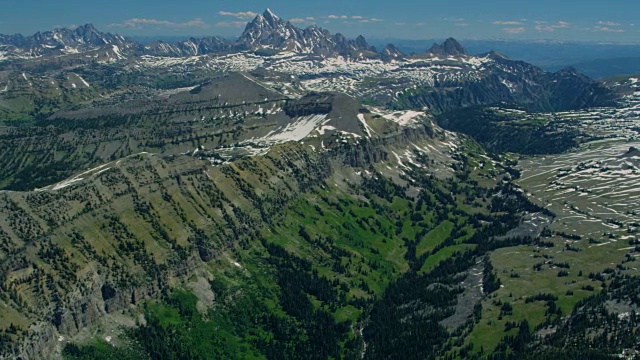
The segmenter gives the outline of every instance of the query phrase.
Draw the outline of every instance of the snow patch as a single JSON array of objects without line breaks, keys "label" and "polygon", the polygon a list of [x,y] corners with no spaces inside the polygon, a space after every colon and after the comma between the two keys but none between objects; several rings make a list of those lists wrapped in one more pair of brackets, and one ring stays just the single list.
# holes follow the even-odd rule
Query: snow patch
[{"label": "snow patch", "polygon": [[89,83],[82,78],[81,76],[77,75],[76,75],[81,82],[87,87],[90,87]]},{"label": "snow patch", "polygon": [[290,123],[285,126],[272,131],[262,138],[248,140],[247,142],[252,142],[262,144],[273,144],[282,143],[290,141],[299,141],[305,138],[319,126],[324,125],[328,120],[326,119],[327,115],[323,114],[321,115],[311,115],[297,118],[294,122]]},{"label": "snow patch", "polygon": [[359,120],[363,126],[366,133],[368,137],[372,137],[371,132],[375,133],[367,123],[364,114],[360,113],[359,113],[357,116]]},{"label": "snow patch", "polygon": [[382,115],[386,119],[395,122],[402,126],[406,126],[411,124],[417,122],[417,118],[424,116],[426,116],[426,113],[417,111],[410,110],[405,112],[395,112],[390,114]]}]

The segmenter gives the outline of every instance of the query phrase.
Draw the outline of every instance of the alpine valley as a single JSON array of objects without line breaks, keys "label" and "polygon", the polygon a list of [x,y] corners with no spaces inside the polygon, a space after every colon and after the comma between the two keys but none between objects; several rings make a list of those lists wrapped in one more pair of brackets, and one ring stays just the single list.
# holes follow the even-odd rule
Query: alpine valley
[{"label": "alpine valley", "polygon": [[458,359],[610,359],[640,356],[640,276],[635,260],[640,254],[640,140],[640,76],[622,76],[597,82],[569,68],[552,73],[493,51],[474,56],[452,37],[417,54],[403,54],[393,43],[377,50],[361,36],[351,40],[315,26],[301,29],[267,10],[251,21],[236,41],[215,37],[143,44],[122,36],[101,32],[91,25],[24,35],[0,36],[0,359]]}]

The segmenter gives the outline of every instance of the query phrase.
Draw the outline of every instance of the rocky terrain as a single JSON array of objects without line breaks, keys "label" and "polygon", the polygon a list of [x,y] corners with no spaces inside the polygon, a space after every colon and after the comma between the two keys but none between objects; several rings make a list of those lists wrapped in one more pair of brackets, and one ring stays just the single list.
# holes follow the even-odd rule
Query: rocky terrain
[{"label": "rocky terrain", "polygon": [[[556,346],[531,335],[545,327],[557,330],[578,301],[588,300],[595,287],[575,273],[536,278],[532,270],[578,267],[597,276],[610,265],[635,255],[619,252],[599,261],[588,249],[580,259],[545,253],[544,265],[528,264],[555,245],[576,254],[576,236],[591,236],[595,245],[610,246],[599,238],[600,226],[616,227],[611,239],[633,240],[636,219],[630,209],[635,196],[637,121],[637,78],[598,83],[570,69],[550,73],[495,52],[472,56],[453,38],[417,54],[404,54],[391,43],[378,52],[362,36],[352,40],[316,27],[300,29],[267,10],[253,19],[235,42],[215,37],[142,45],[121,36],[102,33],[89,25],[72,30],[0,37],[0,270],[0,357],[13,358],[290,358],[304,353],[311,358],[391,358],[405,352],[416,358],[451,357],[520,356],[530,350]],[[602,221],[590,234],[575,234],[567,211],[585,221]],[[518,263],[510,262],[512,252],[528,254]],[[630,265],[613,275],[637,275]],[[627,202],[600,202],[599,198],[613,199],[624,194]],[[516,292],[515,311],[505,305]],[[561,284],[557,278],[568,276],[576,282]],[[550,156],[520,158],[513,153]]]}]

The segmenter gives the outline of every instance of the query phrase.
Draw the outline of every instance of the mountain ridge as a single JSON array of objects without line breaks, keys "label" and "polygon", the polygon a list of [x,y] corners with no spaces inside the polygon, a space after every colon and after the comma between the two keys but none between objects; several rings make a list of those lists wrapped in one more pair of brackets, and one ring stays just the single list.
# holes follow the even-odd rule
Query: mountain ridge
[{"label": "mountain ridge", "polygon": [[[7,52],[14,51],[22,55],[38,56],[50,54],[67,47],[76,47],[83,50],[90,46],[95,47],[115,45],[133,49],[139,54],[143,54],[180,57],[220,53],[228,51],[271,49],[278,51],[288,51],[308,53],[324,56],[367,57],[377,57],[390,60],[405,56],[394,45],[390,56],[389,49],[378,52],[361,34],[354,39],[348,39],[340,33],[332,34],[327,30],[314,25],[302,29],[280,18],[268,8],[262,14],[258,14],[253,20],[249,21],[241,35],[234,42],[217,36],[192,37],[187,40],[170,43],[159,40],[143,46],[130,38],[100,32],[90,23],[71,29],[63,28],[45,32],[37,32],[32,36],[14,35],[0,35],[0,46],[4,46]],[[442,55],[455,56],[468,55],[466,51],[455,39],[449,38],[442,44],[435,44],[425,52],[434,55]]]},{"label": "mountain ridge", "polygon": [[88,23],[74,29],[60,28],[51,31],[37,32],[30,36],[23,36],[22,34],[8,35],[0,35],[0,46],[8,47],[10,51],[12,46],[17,52],[31,56],[45,55],[60,52],[64,53],[67,48],[71,48],[66,52],[72,52],[81,49],[85,50],[98,48],[106,46],[122,46],[127,47],[133,45],[133,41],[117,34],[105,33],[98,31],[93,25]]},{"label": "mountain ridge", "polygon": [[[407,356],[417,358],[519,358],[533,348],[548,345],[548,336],[584,298],[605,294],[608,276],[621,276],[639,250],[634,233],[637,222],[620,201],[602,203],[620,217],[596,205],[600,195],[639,175],[632,159],[616,157],[603,162],[584,162],[575,154],[555,154],[590,139],[604,146],[620,131],[608,125],[630,127],[640,95],[627,96],[622,107],[579,110],[616,101],[609,89],[569,68],[554,74],[494,52],[474,57],[451,37],[418,55],[405,55],[391,43],[375,53],[363,36],[352,40],[316,27],[299,29],[267,10],[250,22],[236,42],[213,37],[166,43],[116,45],[103,40],[91,25],[71,34],[67,43],[79,46],[75,54],[50,53],[0,62],[0,250],[0,357],[41,358],[161,358],[374,359]],[[593,199],[585,205],[557,199],[560,195]],[[620,84],[632,91],[640,86],[637,77]],[[589,228],[571,224],[584,212]],[[635,132],[623,130],[625,152]],[[584,145],[580,150],[601,156],[608,154]],[[620,316],[603,316],[620,320],[614,328],[629,328]],[[635,182],[623,191],[637,197]],[[517,155],[547,153],[544,159]],[[55,36],[39,35],[45,45]],[[621,313],[634,310],[618,303]],[[612,355],[621,350],[611,343]]]}]

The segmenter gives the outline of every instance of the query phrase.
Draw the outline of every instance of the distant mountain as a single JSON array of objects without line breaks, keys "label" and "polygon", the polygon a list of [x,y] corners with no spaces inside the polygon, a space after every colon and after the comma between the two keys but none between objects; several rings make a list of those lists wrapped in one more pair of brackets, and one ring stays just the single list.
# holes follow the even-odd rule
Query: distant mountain
[{"label": "distant mountain", "polygon": [[[640,58],[640,44],[625,44],[585,42],[536,41],[530,40],[519,41],[513,40],[487,40],[463,39],[461,40],[469,54],[483,54],[494,50],[506,55],[512,59],[522,60],[533,64],[549,71],[555,71],[568,66],[572,66],[592,77],[597,78],[619,74],[617,67],[627,72],[627,64],[631,64],[632,58]],[[441,43],[443,39],[408,40],[404,39],[369,39],[370,44],[381,47],[390,42],[403,52],[409,54],[413,53],[418,54],[423,52],[434,42]],[[597,69],[602,69],[606,74],[600,73]],[[609,60],[614,66],[608,65]]]},{"label": "distant mountain", "polygon": [[441,44],[434,43],[430,49],[426,52],[438,56],[458,56],[469,55],[465,49],[459,42],[452,38],[448,38]]},{"label": "distant mountain", "polygon": [[144,46],[144,53],[159,56],[193,56],[226,51],[232,48],[232,43],[225,39],[215,36],[202,38],[192,38],[174,43],[169,43],[162,41],[157,41]]},{"label": "distant mountain", "polygon": [[426,107],[435,113],[443,113],[463,108],[481,105],[506,104],[521,107],[530,111],[559,111],[589,107],[614,105],[616,97],[610,89],[571,68],[564,69],[557,72],[546,72],[538,67],[522,61],[511,60],[496,52],[491,52],[482,57],[474,57],[462,58],[468,62],[482,61],[481,70],[472,78],[465,78],[461,73],[435,82],[434,86],[411,88],[399,94],[394,102],[394,106],[401,108],[414,107]]},{"label": "distant mountain", "polygon": [[406,57],[406,55],[401,51],[393,44],[392,45],[391,43],[386,45],[380,53],[383,60],[390,61],[388,60],[393,60]]},{"label": "distant mountain", "polygon": [[107,46],[129,47],[135,45],[135,42],[122,36],[98,31],[92,24],[87,24],[73,29],[68,29],[64,28],[51,31],[39,32],[31,36],[24,36],[19,34],[13,35],[0,35],[0,50],[26,56],[39,56],[60,53],[76,53],[80,51],[85,51]]},{"label": "distant mountain", "polygon": [[[301,29],[282,19],[268,9],[248,23],[239,38],[232,41],[217,37],[193,38],[172,43],[159,41],[143,45],[121,36],[100,32],[89,24],[73,30],[61,29],[25,37],[18,35],[1,37],[0,66],[4,63],[13,72],[0,75],[0,88],[7,89],[0,98],[11,97],[2,110],[7,113],[6,118],[21,118],[35,112],[63,110],[81,100],[88,101],[88,93],[78,98],[58,95],[87,88],[83,81],[69,81],[70,71],[91,83],[92,90],[102,87],[116,91],[128,86],[166,89],[174,87],[194,86],[212,69],[224,72],[257,72],[271,85],[288,95],[304,96],[307,91],[332,91],[345,93],[376,105],[400,109],[423,108],[435,114],[472,106],[481,106],[505,103],[535,111],[554,111],[612,105],[616,96],[608,89],[573,70],[550,73],[523,61],[514,61],[496,50],[475,57],[453,37],[425,48],[418,54],[406,54],[395,44],[387,44],[379,53],[362,35],[352,40],[316,26]],[[34,83],[54,87],[45,92]],[[95,91],[91,96],[100,98],[105,95]],[[153,76],[135,73],[142,70]],[[275,75],[278,81],[268,80]],[[284,83],[279,76],[289,79]]]},{"label": "distant mountain", "polygon": [[250,49],[268,49],[278,51],[287,51],[309,53],[326,56],[341,55],[345,56],[360,55],[367,52],[375,54],[375,49],[368,44],[364,37],[360,36],[353,40],[348,40],[341,34],[333,35],[328,31],[316,26],[311,26],[305,29],[301,29],[280,18],[268,8],[263,14],[259,14],[246,27],[237,44]]}]

